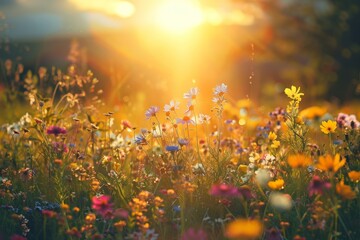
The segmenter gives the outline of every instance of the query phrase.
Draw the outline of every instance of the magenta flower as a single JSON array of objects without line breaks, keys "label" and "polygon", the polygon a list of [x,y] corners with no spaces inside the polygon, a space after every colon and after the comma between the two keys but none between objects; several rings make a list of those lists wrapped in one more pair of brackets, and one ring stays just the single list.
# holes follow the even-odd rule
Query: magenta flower
[{"label": "magenta flower", "polygon": [[223,183],[221,184],[213,184],[209,192],[210,195],[222,197],[237,197],[241,195],[238,188],[234,186],[228,185]]},{"label": "magenta flower", "polygon": [[158,113],[160,109],[158,109],[160,108],[156,106],[152,106],[146,111],[145,115],[147,120],[148,120],[152,117],[155,117],[156,115],[156,113]]},{"label": "magenta flower", "polygon": [[92,208],[99,214],[104,218],[110,215],[112,215],[111,214],[113,210],[112,208],[113,204],[109,202],[111,197],[106,195],[103,195],[98,197],[96,196],[95,195],[92,199]]},{"label": "magenta flower", "polygon": [[309,196],[315,195],[317,194],[322,195],[324,190],[327,190],[331,188],[331,184],[329,182],[323,181],[320,177],[315,175],[311,181],[308,188],[309,192]]},{"label": "magenta flower", "polygon": [[66,134],[67,132],[68,131],[64,128],[56,126],[49,126],[46,131],[46,133],[50,135],[51,134],[55,134],[53,135],[58,136],[60,134]]},{"label": "magenta flower", "polygon": [[203,230],[202,229],[196,230],[192,228],[190,228],[182,235],[181,240],[207,240],[208,238],[206,232]]}]

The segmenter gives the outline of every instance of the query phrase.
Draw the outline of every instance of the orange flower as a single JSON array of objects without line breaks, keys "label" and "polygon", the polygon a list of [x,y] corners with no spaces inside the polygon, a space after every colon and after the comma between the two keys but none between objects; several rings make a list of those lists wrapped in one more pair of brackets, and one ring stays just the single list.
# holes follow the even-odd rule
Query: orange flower
[{"label": "orange flower", "polygon": [[348,175],[351,180],[351,181],[358,182],[360,181],[360,171],[350,171],[348,174]]},{"label": "orange flower", "polygon": [[288,164],[293,168],[298,168],[305,167],[311,164],[312,163],[312,159],[309,157],[305,155],[301,154],[297,154],[295,155],[290,155],[288,158]]},{"label": "orange flower", "polygon": [[330,171],[335,173],[336,172],[342,167],[345,165],[346,161],[346,160],[344,157],[340,162],[340,155],[336,153],[335,157],[330,156],[332,155],[320,156],[319,159],[319,163],[317,164],[317,168],[324,171]]},{"label": "orange flower", "polygon": [[263,225],[260,221],[256,220],[238,219],[237,219],[226,226],[225,235],[227,238],[234,239],[252,239],[260,237],[263,231]]},{"label": "orange flower", "polygon": [[279,190],[283,189],[284,185],[284,183],[285,183],[283,179],[278,179],[274,181],[269,181],[268,183],[268,187],[272,189],[273,190]]},{"label": "orange flower", "polygon": [[350,200],[355,198],[356,197],[356,193],[352,190],[350,186],[344,184],[344,183],[343,179],[340,183],[336,184],[336,192],[344,199]]}]

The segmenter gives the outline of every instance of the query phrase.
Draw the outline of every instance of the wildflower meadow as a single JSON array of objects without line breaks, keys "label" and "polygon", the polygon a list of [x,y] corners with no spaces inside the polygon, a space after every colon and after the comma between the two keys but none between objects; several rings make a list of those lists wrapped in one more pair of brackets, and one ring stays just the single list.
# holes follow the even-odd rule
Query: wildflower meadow
[{"label": "wildflower meadow", "polygon": [[[250,105],[232,106],[228,101],[228,86],[223,83],[213,87],[213,98],[203,100],[212,105],[210,113],[198,112],[197,103],[202,98],[201,89],[194,87],[184,94],[181,101],[171,100],[163,106],[150,106],[143,114],[147,127],[135,126],[127,120],[114,117],[115,112],[100,112],[101,97],[97,97],[96,88],[98,81],[90,71],[84,76],[78,74],[72,66],[67,72],[56,71],[55,75],[38,79],[48,86],[54,86],[51,91],[39,89],[36,76],[28,74],[24,82],[25,96],[29,111],[16,122],[1,125],[1,161],[0,204],[1,217],[0,221],[2,237],[13,239],[232,239],[358,239],[360,160],[360,124],[356,116],[338,112],[317,114],[319,107],[303,109],[301,103],[307,93],[296,86],[290,86],[282,92],[289,100],[266,115],[256,116]],[[242,110],[241,117],[232,115],[232,111]]]},{"label": "wildflower meadow", "polygon": [[34,1],[0,1],[0,240],[61,240],[90,239],[131,240],[360,240],[360,107],[359,55],[358,31],[360,11],[358,3],[350,1],[199,1],[193,0],[145,1],[101,0]]}]

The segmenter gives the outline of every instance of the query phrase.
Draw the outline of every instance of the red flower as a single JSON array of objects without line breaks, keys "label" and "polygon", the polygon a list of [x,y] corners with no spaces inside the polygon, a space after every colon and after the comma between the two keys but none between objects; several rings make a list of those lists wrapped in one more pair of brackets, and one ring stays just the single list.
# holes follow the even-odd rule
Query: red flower
[{"label": "red flower", "polygon": [[66,134],[67,132],[68,131],[64,128],[56,126],[49,126],[47,129],[46,133],[49,134],[55,134],[53,135],[58,136],[60,134]]},{"label": "red flower", "polygon": [[27,238],[17,234],[13,235],[12,235],[10,239],[11,240],[26,240]]},{"label": "red flower", "polygon": [[110,196],[104,195],[98,197],[96,196],[95,195],[92,199],[92,208],[99,214],[104,218],[106,218],[110,216],[112,212],[112,208],[113,204],[111,203],[110,202]]}]

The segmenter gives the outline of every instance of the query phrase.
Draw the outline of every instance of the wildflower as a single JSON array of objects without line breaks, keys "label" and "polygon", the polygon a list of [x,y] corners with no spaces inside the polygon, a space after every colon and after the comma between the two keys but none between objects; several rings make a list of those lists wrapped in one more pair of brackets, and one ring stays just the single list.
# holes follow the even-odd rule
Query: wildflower
[{"label": "wildflower", "polygon": [[76,213],[80,212],[80,208],[78,207],[74,207],[72,210]]},{"label": "wildflower", "polygon": [[113,224],[114,226],[117,230],[117,231],[121,232],[126,225],[126,222],[122,220],[121,220],[117,222],[116,222]]},{"label": "wildflower", "polygon": [[177,124],[194,124],[195,126],[195,121],[190,118],[190,117],[185,115],[182,119],[177,118],[179,119],[177,119]]},{"label": "wildflower", "polygon": [[11,236],[10,239],[11,240],[26,240],[27,238],[17,234],[15,234]]},{"label": "wildflower", "polygon": [[89,225],[89,224],[93,224],[94,223],[96,219],[96,215],[94,213],[90,213],[86,215],[85,218],[85,223]]},{"label": "wildflower", "polygon": [[147,144],[147,140],[146,140],[145,136],[141,135],[137,135],[135,138],[135,144],[140,145],[145,145]]},{"label": "wildflower", "polygon": [[349,185],[345,185],[343,179],[340,183],[336,184],[336,192],[344,199],[350,200],[355,198],[356,197],[356,193],[353,191]]},{"label": "wildflower", "polygon": [[332,157],[332,156],[328,154],[328,155],[319,157],[319,163],[317,164],[317,168],[324,171],[329,171],[335,173],[342,167],[345,165],[346,161],[346,159],[344,158],[340,160],[340,155],[338,154],[335,155],[335,157]]},{"label": "wildflower", "polygon": [[271,141],[273,141],[277,139],[277,137],[276,133],[272,132],[269,132],[268,139]]},{"label": "wildflower", "polygon": [[227,92],[227,84],[226,86],[223,82],[222,84],[215,87],[214,91],[214,95],[222,96],[223,95]]},{"label": "wildflower", "polygon": [[58,136],[60,134],[66,134],[67,132],[68,131],[64,128],[56,126],[49,126],[46,131],[46,133],[50,135],[51,134],[56,135],[54,136]]},{"label": "wildflower", "polygon": [[81,232],[75,227],[72,228],[66,231],[66,234],[72,237],[81,238],[82,236]]},{"label": "wildflower", "polygon": [[255,195],[251,192],[251,188],[249,186],[245,185],[244,185],[240,187],[239,186],[238,190],[242,198],[243,198],[247,200],[254,198],[255,198]]},{"label": "wildflower", "polygon": [[290,210],[292,207],[292,199],[290,195],[288,194],[284,194],[277,192],[272,192],[269,198],[269,199],[271,206],[278,210]]},{"label": "wildflower", "polygon": [[182,96],[186,99],[192,100],[196,99],[197,96],[199,92],[199,89],[195,87],[196,88],[192,88],[188,91],[190,92],[184,93],[184,96]]},{"label": "wildflower", "polygon": [[53,142],[53,145],[52,143],[54,150],[58,153],[67,153],[69,150],[66,144],[62,142]]},{"label": "wildflower", "polygon": [[301,154],[297,154],[293,155],[290,155],[287,160],[288,160],[288,164],[293,168],[298,168],[305,167],[311,164],[312,163],[312,159],[309,157],[305,155]]},{"label": "wildflower", "polygon": [[208,238],[206,232],[203,230],[202,229],[196,230],[193,228],[188,228],[190,229],[186,230],[181,237],[181,240],[207,240]]},{"label": "wildflower", "polygon": [[19,174],[20,178],[24,181],[27,181],[32,179],[33,175],[34,172],[29,168],[22,168],[19,170]]},{"label": "wildflower", "polygon": [[273,140],[270,146],[270,147],[275,149],[279,147],[280,145],[280,141],[276,140],[274,140],[274,142]]},{"label": "wildflower", "polygon": [[204,123],[209,124],[210,122],[211,117],[209,115],[203,114],[199,114],[198,119],[199,124],[203,124]]},{"label": "wildflower", "polygon": [[225,236],[228,238],[233,239],[253,239],[257,238],[261,236],[263,231],[263,224],[259,221],[257,220],[237,219],[226,226],[225,232]]},{"label": "wildflower", "polygon": [[327,121],[322,121],[322,125],[320,127],[321,131],[325,134],[334,133],[337,127],[337,125],[336,121],[329,120]]},{"label": "wildflower", "polygon": [[294,87],[296,86],[291,86],[291,90],[290,88],[286,88],[284,91],[287,96],[291,99],[297,101],[301,101],[301,96],[305,94],[304,93],[300,93],[300,87],[298,88]]},{"label": "wildflower", "polygon": [[323,116],[327,111],[327,109],[323,107],[316,106],[312,106],[312,107],[307,108],[303,110],[299,113],[299,115],[301,118],[312,119],[317,119]]},{"label": "wildflower", "polygon": [[70,205],[64,203],[60,204],[60,207],[63,211],[68,212],[69,210],[69,206]]},{"label": "wildflower", "polygon": [[169,145],[165,147],[166,151],[173,152],[175,152],[179,150],[180,149],[178,145]]},{"label": "wildflower", "polygon": [[132,127],[131,123],[127,120],[123,120],[122,119],[121,124],[124,130],[125,129],[132,129]]},{"label": "wildflower", "polygon": [[273,227],[271,228],[267,230],[266,229],[265,239],[268,240],[283,240],[283,238],[280,231],[279,230],[279,229]]},{"label": "wildflower", "polygon": [[184,113],[187,115],[191,115],[194,110],[195,106],[191,103],[193,102],[188,102],[187,107],[187,109]]},{"label": "wildflower", "polygon": [[284,183],[285,183],[283,179],[278,179],[274,181],[269,181],[268,183],[268,187],[273,190],[280,190],[284,188]]},{"label": "wildflower", "polygon": [[327,190],[331,188],[331,184],[328,182],[322,180],[319,176],[315,175],[314,175],[310,183],[308,188],[309,192],[309,196],[316,195],[322,195],[324,190]]},{"label": "wildflower", "polygon": [[210,195],[224,197],[235,197],[240,196],[240,193],[238,189],[234,186],[229,185],[222,183],[222,184],[215,185],[217,184],[212,185],[212,186],[209,192]]},{"label": "wildflower", "polygon": [[337,119],[336,117],[336,121],[338,125],[340,128],[347,127],[354,129],[360,127],[360,122],[357,120],[355,115],[350,115],[343,113],[339,113]]},{"label": "wildflower", "polygon": [[53,218],[57,216],[57,213],[55,211],[49,210],[42,210],[42,214],[47,217],[49,218]]},{"label": "wildflower", "polygon": [[189,144],[189,140],[185,138],[180,138],[179,137],[178,142],[180,146],[185,146]]},{"label": "wildflower", "polygon": [[351,181],[358,182],[360,181],[360,171],[350,171],[348,174],[348,175],[351,180]]},{"label": "wildflower", "polygon": [[92,199],[92,208],[98,213],[104,217],[110,213],[112,212],[112,203],[110,203],[110,196],[104,195],[98,197],[96,196],[95,195]]},{"label": "wildflower", "polygon": [[260,186],[266,186],[270,179],[270,172],[269,170],[260,168],[260,169],[255,172],[256,174],[255,178],[257,182]]},{"label": "wildflower", "polygon": [[164,108],[164,112],[168,115],[169,115],[171,111],[175,111],[175,110],[179,109],[179,105],[180,103],[176,101],[176,103],[173,99],[172,101],[171,99],[170,104],[165,104]]},{"label": "wildflower", "polygon": [[148,120],[152,117],[156,117],[156,115],[159,111],[159,107],[156,106],[152,106],[146,111],[145,115],[147,120]]}]

